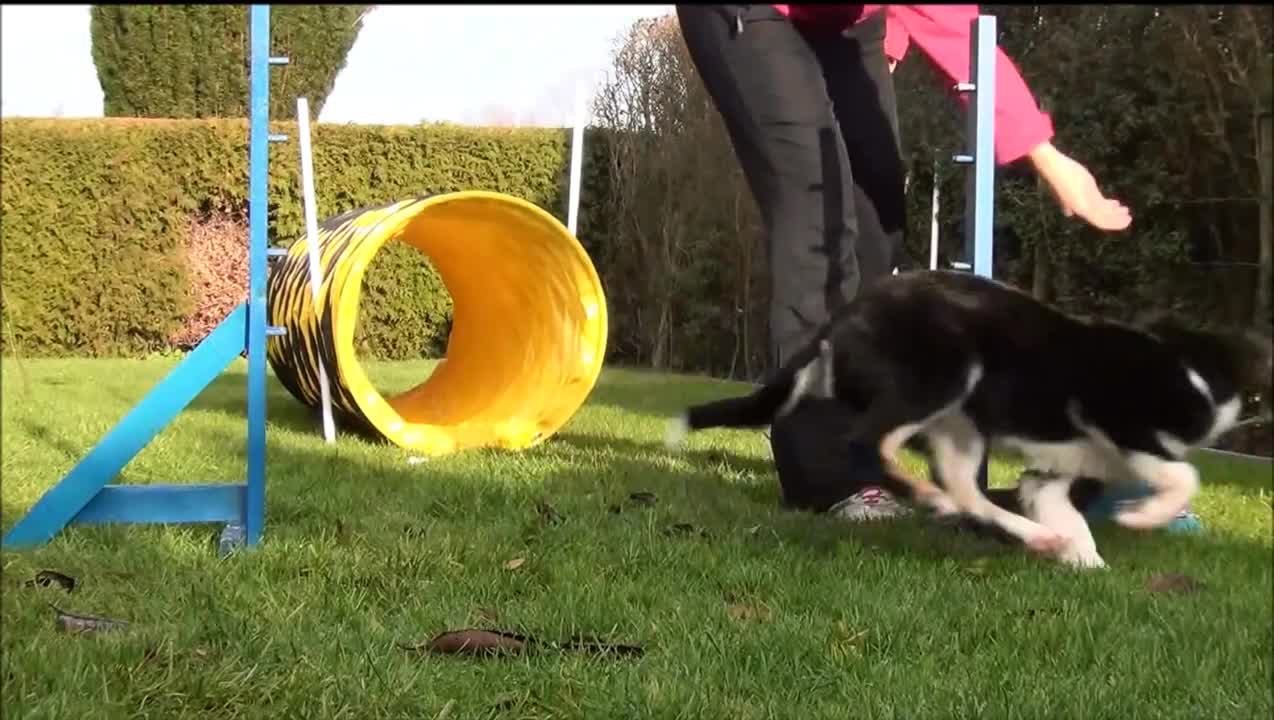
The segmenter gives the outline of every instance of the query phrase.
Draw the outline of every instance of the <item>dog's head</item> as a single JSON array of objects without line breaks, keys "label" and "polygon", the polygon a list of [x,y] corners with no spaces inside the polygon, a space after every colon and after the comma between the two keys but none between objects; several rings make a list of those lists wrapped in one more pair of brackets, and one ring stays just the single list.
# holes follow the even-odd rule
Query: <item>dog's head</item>
[{"label": "dog's head", "polygon": [[1200,374],[1209,385],[1216,402],[1225,402],[1236,396],[1241,398],[1245,404],[1253,402],[1263,406],[1269,403],[1274,373],[1274,339],[1267,334],[1248,329],[1194,328],[1173,317],[1164,315],[1148,319],[1143,325],[1144,329],[1179,355],[1185,364]]}]

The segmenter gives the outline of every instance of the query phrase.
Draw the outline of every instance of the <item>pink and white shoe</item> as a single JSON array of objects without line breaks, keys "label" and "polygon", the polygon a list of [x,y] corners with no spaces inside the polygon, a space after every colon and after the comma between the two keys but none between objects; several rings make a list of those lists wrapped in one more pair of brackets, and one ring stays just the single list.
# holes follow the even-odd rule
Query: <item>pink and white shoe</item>
[{"label": "pink and white shoe", "polygon": [[897,502],[889,492],[877,486],[868,486],[831,507],[827,512],[830,515],[853,522],[881,520],[908,514],[911,509]]}]

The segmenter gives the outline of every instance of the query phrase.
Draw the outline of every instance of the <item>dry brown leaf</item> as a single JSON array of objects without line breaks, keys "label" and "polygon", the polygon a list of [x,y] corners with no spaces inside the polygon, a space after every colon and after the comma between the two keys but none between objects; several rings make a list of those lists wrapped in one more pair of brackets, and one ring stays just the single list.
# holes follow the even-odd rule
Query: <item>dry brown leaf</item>
[{"label": "dry brown leaf", "polygon": [[503,565],[506,570],[516,570],[526,563],[525,558],[518,557],[520,558],[515,558],[508,561]]},{"label": "dry brown leaf", "polygon": [[596,654],[610,654],[640,657],[644,651],[640,646],[635,645],[603,643],[589,638],[574,638],[562,643],[542,642],[526,636],[508,632],[477,629],[472,628],[440,633],[428,641],[415,644],[399,643],[399,647],[407,651],[478,655],[506,655],[530,651],[534,645],[551,649],[581,651]]},{"label": "dry brown leaf", "polygon": [[1186,575],[1175,573],[1162,573],[1153,575],[1146,581],[1146,590],[1152,593],[1169,593],[1188,594],[1198,592],[1206,586],[1202,581]]},{"label": "dry brown leaf", "polygon": [[53,585],[57,585],[63,590],[69,593],[73,591],[76,585],[76,580],[69,576],[60,572],[52,570],[42,570],[32,579],[27,581],[25,585],[29,587],[47,587]]},{"label": "dry brown leaf", "polygon": [[521,652],[527,648],[527,639],[515,634],[475,629],[467,629],[441,633],[427,642],[416,645],[399,645],[405,649],[415,651],[427,651],[448,654],[490,655]]},{"label": "dry brown leaf", "polygon": [[740,604],[732,604],[728,606],[727,611],[730,617],[738,621],[766,621],[770,619],[771,615],[771,610],[763,605],[759,606]]},{"label": "dry brown leaf", "polygon": [[99,632],[106,632],[120,630],[128,628],[130,624],[126,621],[95,616],[81,615],[66,612],[50,604],[50,606],[56,613],[58,627],[65,632],[77,634]]}]

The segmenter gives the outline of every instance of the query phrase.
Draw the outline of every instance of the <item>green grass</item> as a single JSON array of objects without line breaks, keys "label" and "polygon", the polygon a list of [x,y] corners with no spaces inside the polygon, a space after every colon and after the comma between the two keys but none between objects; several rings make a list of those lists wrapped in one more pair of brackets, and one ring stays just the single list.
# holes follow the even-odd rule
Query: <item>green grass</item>
[{"label": "green grass", "polygon": [[[1110,570],[1075,574],[1009,548],[907,520],[862,527],[781,509],[762,433],[717,431],[694,436],[686,453],[672,457],[659,446],[663,418],[685,403],[730,394],[729,383],[609,370],[587,406],[548,444],[523,453],[477,452],[412,465],[406,451],[349,437],[327,447],[307,411],[271,383],[267,533],[259,550],[220,561],[213,551],[216,527],[75,528],[40,549],[3,553],[3,708],[10,718],[258,717],[263,718],[960,718],[1268,718],[1271,714],[1271,478],[1267,468],[1209,459],[1197,508],[1208,528],[1203,535],[1137,534],[1102,525],[1097,536]],[[6,531],[171,365],[172,361],[28,361],[3,365],[3,524]],[[243,368],[236,365],[126,468],[124,482],[239,480],[244,473]],[[642,658],[605,658],[547,652],[497,660],[409,654],[395,646],[468,625],[508,629],[552,640],[580,632],[645,646]],[[132,621],[123,632],[79,637],[59,632],[49,602],[69,611]],[[1197,594],[1150,594],[1144,583],[1157,572],[1188,573],[1207,585]],[[420,363],[371,366],[384,387],[402,387],[428,372]],[[24,584],[46,567],[79,579],[73,594]],[[656,504],[615,514],[607,509],[636,490],[656,493]],[[540,520],[536,502],[548,501],[564,519],[555,525]],[[663,534],[674,523],[691,523],[711,536]],[[997,462],[992,482],[1011,482],[1016,468]]]}]

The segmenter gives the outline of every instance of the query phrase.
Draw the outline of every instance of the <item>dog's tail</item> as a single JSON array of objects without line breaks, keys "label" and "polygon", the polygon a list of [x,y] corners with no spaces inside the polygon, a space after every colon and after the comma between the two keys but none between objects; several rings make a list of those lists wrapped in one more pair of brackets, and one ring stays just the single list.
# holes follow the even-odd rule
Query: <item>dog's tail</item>
[{"label": "dog's tail", "polygon": [[[692,406],[669,422],[664,444],[670,449],[676,448],[689,433],[705,429],[722,427],[737,428],[753,428],[769,426],[777,418],[793,410],[803,397],[815,390],[815,382],[830,383],[830,343],[826,340],[821,340],[815,353],[809,359],[801,358],[780,370],[771,380],[749,395],[724,399]],[[821,392],[830,393],[830,388],[825,385]]]}]

